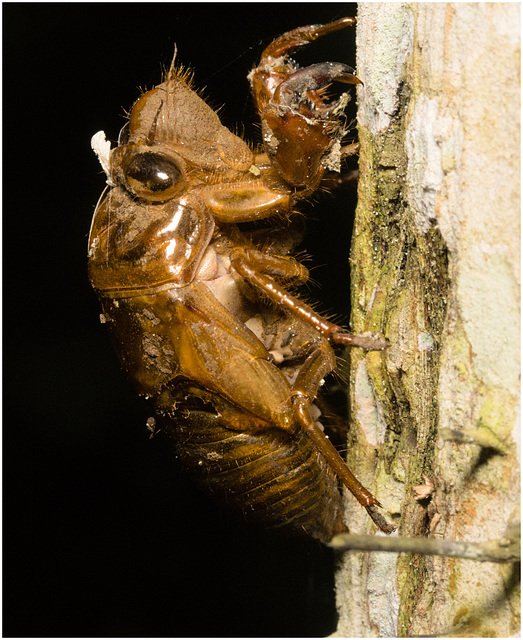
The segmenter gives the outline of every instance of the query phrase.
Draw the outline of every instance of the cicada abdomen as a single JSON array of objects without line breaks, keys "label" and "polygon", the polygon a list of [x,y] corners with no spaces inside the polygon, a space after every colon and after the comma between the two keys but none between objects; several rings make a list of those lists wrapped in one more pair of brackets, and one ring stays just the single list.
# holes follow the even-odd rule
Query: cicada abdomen
[{"label": "cicada abdomen", "polygon": [[278,429],[267,429],[259,433],[235,432],[221,425],[215,414],[193,410],[185,419],[178,416],[174,422],[163,421],[162,426],[173,441],[180,461],[192,474],[200,485],[227,509],[238,514],[247,522],[290,535],[305,535],[327,543],[335,534],[346,530],[342,520],[342,503],[338,479],[306,435],[301,431],[295,439]]}]

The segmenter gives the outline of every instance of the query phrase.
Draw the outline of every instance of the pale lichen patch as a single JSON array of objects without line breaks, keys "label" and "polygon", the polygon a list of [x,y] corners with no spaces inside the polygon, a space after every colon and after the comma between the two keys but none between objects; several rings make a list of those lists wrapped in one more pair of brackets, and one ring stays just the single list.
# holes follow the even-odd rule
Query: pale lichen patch
[{"label": "pale lichen patch", "polygon": [[370,378],[367,371],[366,366],[365,359],[361,359],[356,372],[355,387],[355,398],[358,420],[368,442],[373,446],[377,446],[383,443],[386,430],[386,424]]}]

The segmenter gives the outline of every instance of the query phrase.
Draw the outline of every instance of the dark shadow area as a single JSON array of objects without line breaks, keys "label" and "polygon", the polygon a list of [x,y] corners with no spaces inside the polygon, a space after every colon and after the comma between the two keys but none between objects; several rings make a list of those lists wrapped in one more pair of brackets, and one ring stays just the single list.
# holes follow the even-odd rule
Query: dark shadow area
[{"label": "dark shadow area", "polygon": [[[232,521],[195,490],[159,438],[150,439],[146,424],[148,409],[129,384],[116,359],[104,326],[99,324],[99,304],[89,285],[86,269],[87,237],[94,208],[105,179],[90,146],[91,135],[102,128],[114,142],[139,89],[157,84],[177,42],[179,63],[195,68],[195,82],[221,111],[222,122],[253,137],[257,131],[246,75],[264,47],[275,36],[291,28],[355,14],[355,5],[323,3],[287,4],[3,4],[4,50],[4,253],[4,584],[3,635],[12,637],[87,636],[203,637],[326,636],[336,628],[332,554],[317,543],[274,537]],[[348,313],[347,261],[350,207],[342,194],[335,205],[324,199],[312,211],[314,241],[306,247],[322,266],[313,271],[313,277],[334,285],[319,308]],[[355,34],[345,30],[318,44],[313,60],[337,60],[355,65],[349,50]],[[337,264],[333,258],[339,248],[346,252]],[[319,297],[319,289],[312,288],[311,297]]]}]

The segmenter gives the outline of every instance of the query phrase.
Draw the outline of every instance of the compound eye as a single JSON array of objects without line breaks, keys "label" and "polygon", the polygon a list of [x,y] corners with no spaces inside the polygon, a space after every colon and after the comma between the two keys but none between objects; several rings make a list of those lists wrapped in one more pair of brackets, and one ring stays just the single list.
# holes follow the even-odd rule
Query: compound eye
[{"label": "compound eye", "polygon": [[136,196],[150,202],[162,202],[170,199],[180,191],[184,184],[182,172],[174,161],[162,155],[152,152],[144,152],[130,156],[124,160],[121,168],[126,186]]}]

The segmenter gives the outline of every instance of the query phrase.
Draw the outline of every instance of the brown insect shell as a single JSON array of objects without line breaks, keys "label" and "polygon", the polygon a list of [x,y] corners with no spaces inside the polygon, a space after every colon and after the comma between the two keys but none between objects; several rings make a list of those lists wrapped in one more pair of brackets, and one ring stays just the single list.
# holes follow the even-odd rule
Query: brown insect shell
[{"label": "brown insect shell", "polygon": [[[201,452],[185,450],[198,431],[206,442],[202,452],[215,466],[205,472],[205,479],[216,473],[216,493],[225,490],[225,501],[238,502],[237,509],[256,512],[268,526],[286,526],[291,518],[296,529],[326,540],[341,526],[341,500],[334,473],[322,462],[308,438],[300,432],[293,412],[289,379],[272,361],[265,345],[247,328],[245,321],[259,311],[238,289],[239,306],[230,309],[220,296],[219,301],[204,280],[218,276],[218,254],[229,278],[235,280],[227,265],[231,249],[250,241],[216,234],[216,223],[251,220],[290,211],[292,191],[282,183],[264,154],[255,158],[249,146],[221,125],[218,117],[180,77],[170,72],[168,80],[140,97],[133,107],[123,142],[110,156],[110,177],[115,186],[107,190],[98,204],[91,229],[89,271],[93,286],[98,290],[105,318],[122,363],[141,394],[153,397],[157,408],[168,417],[168,430],[178,441],[178,451],[189,467],[200,464]],[[175,166],[167,189],[138,197],[125,173],[133,159],[147,152]],[[300,345],[323,339],[303,323],[292,334]],[[282,467],[269,465],[270,477],[264,478],[266,457],[272,451],[282,452]],[[243,456],[252,457],[255,473],[243,479]],[[297,486],[288,482],[280,494],[280,478],[296,477]],[[198,401],[213,409],[200,415]],[[275,322],[285,334],[281,319]],[[234,470],[240,464],[240,480]],[[188,427],[189,439],[180,425]],[[178,414],[180,404],[186,411]]]}]

